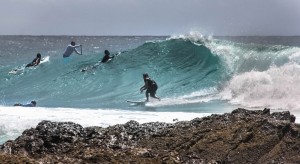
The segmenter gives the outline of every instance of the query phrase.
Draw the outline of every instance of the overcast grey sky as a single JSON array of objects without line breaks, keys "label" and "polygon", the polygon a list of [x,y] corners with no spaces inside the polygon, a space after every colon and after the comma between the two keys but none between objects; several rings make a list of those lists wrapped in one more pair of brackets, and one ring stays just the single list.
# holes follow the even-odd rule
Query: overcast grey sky
[{"label": "overcast grey sky", "polygon": [[203,34],[208,35],[300,35],[300,0],[0,0],[0,35],[163,35],[184,34],[190,31],[198,31]]}]

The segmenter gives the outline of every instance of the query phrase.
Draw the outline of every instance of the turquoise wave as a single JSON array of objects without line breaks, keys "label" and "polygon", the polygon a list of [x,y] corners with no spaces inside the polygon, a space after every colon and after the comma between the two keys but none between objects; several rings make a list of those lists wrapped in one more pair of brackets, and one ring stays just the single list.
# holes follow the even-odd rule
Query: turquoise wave
[{"label": "turquoise wave", "polygon": [[[7,66],[0,67],[1,80],[0,89],[2,105],[10,105],[16,102],[31,100],[38,100],[39,106],[50,107],[68,107],[91,108],[122,108],[126,109],[129,105],[124,102],[128,99],[144,99],[144,94],[139,94],[139,89],[143,84],[142,74],[146,72],[158,83],[159,87],[157,95],[163,98],[170,98],[187,97],[192,98],[216,94],[222,91],[228,81],[233,77],[246,72],[257,71],[265,71],[269,69],[273,66],[279,67],[287,63],[292,62],[292,55],[299,50],[295,47],[279,46],[268,46],[253,44],[244,44],[214,39],[209,40],[201,39],[194,40],[187,38],[178,38],[159,41],[147,42],[136,48],[119,53],[111,62],[103,64],[99,64],[101,57],[97,54],[90,53],[83,57],[74,55],[69,63],[63,63],[61,58],[52,58],[48,61],[35,68],[26,69],[22,69],[15,74],[7,73],[16,68],[22,68],[22,66],[13,67]],[[84,73],[80,70],[88,68]],[[298,62],[296,58],[293,62]],[[118,52],[112,52],[113,55]]]}]

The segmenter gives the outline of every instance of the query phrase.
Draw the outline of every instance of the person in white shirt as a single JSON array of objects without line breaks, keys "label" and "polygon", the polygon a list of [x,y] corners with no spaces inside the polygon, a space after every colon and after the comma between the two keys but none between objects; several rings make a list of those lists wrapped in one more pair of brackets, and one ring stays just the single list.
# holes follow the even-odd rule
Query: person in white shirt
[{"label": "person in white shirt", "polygon": [[78,55],[82,55],[82,53],[79,53],[76,48],[79,47],[81,47],[81,45],[75,45],[75,43],[73,40],[70,45],[68,45],[66,50],[65,51],[63,55],[63,58],[67,58],[68,57],[75,51]]}]

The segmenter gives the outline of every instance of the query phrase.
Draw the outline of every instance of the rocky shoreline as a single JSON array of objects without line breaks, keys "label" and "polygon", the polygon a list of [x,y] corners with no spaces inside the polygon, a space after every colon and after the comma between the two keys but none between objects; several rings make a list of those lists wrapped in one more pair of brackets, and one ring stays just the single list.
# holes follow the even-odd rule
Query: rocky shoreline
[{"label": "rocky shoreline", "polygon": [[8,141],[0,146],[0,159],[1,163],[240,163],[300,163],[300,125],[295,123],[295,117],[288,112],[282,112],[270,113],[270,109],[259,110],[253,111],[239,108],[231,112],[220,115],[213,115],[201,118],[196,118],[190,121],[184,121],[173,123],[156,122],[141,124],[135,121],[130,121],[125,124],[119,124],[105,128],[97,127],[91,127],[83,128],[81,125],[70,122],[60,122],[42,121],[36,127],[24,131],[22,135],[13,141]]}]

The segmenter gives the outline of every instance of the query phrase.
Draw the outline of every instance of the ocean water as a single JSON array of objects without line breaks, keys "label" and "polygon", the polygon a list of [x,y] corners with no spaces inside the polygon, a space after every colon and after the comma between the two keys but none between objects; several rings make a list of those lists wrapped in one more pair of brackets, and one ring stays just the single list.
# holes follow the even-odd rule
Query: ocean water
[{"label": "ocean water", "polygon": [[[271,108],[271,111],[284,111],[288,110],[297,117],[296,122],[299,122],[300,105],[299,101],[300,95],[300,37],[220,37],[204,36],[197,32],[190,32],[189,34],[173,36],[105,36],[0,36],[0,144],[10,139],[14,139],[26,129],[36,126],[41,120],[64,121],[72,121],[85,126],[100,126],[104,127],[133,120],[142,123],[156,121],[170,122],[186,120],[206,116],[211,114],[229,112],[238,107],[253,109]],[[131,104],[125,100],[145,100],[145,93],[140,93],[139,89],[143,84],[142,73],[148,73],[158,84],[157,96],[161,97],[161,101],[153,100],[143,105]],[[72,40],[82,45],[83,55],[72,54],[68,63],[63,62],[62,54],[67,46]],[[100,64],[105,48],[117,56],[110,63]],[[24,68],[35,57],[38,52],[42,54],[43,61],[38,67]],[[26,103],[32,100],[37,101],[37,108],[13,107],[14,103]],[[88,71],[81,72],[82,68]]]}]

